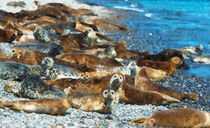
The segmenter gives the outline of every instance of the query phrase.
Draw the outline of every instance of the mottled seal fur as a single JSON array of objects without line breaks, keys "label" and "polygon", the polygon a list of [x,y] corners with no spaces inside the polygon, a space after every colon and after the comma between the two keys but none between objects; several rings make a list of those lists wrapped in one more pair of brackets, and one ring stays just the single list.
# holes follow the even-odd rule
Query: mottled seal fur
[{"label": "mottled seal fur", "polygon": [[78,79],[79,77],[79,71],[78,71],[75,69],[69,67],[58,65],[55,64],[53,59],[51,57],[47,57],[42,60],[42,64],[41,65],[44,71],[45,75],[44,77],[47,79],[56,79],[67,78]]},{"label": "mottled seal fur", "polygon": [[16,80],[20,81],[25,77],[30,74],[35,74],[39,76],[42,76],[43,75],[43,71],[41,67],[37,65],[34,65],[30,66],[19,63],[11,62],[0,62],[0,79],[9,80]]},{"label": "mottled seal fur", "polygon": [[27,101],[29,100],[23,101],[3,101],[5,102],[0,101],[0,107],[7,107],[13,110],[18,111],[23,111],[29,113],[47,114],[52,115],[62,115],[70,108],[70,104],[68,100],[69,99],[64,98],[62,99],[43,99],[33,100]]},{"label": "mottled seal fur", "polygon": [[181,128],[179,127],[191,128],[195,128],[206,127],[206,128],[210,127],[210,114],[209,112],[199,111],[194,109],[184,108],[178,108],[174,109],[165,111],[158,112],[153,115],[150,117],[146,118],[142,118],[134,120],[131,121],[143,123],[148,127],[146,128],[151,128],[156,125],[170,127]]},{"label": "mottled seal fur", "polygon": [[25,79],[21,82],[20,86],[16,87],[12,87],[12,92],[21,97],[23,97],[33,99],[41,99],[45,98],[56,99],[60,99],[65,98],[67,97],[64,92],[61,91],[57,89],[52,86],[49,85],[40,78],[39,76],[35,75],[29,75],[24,78]]}]

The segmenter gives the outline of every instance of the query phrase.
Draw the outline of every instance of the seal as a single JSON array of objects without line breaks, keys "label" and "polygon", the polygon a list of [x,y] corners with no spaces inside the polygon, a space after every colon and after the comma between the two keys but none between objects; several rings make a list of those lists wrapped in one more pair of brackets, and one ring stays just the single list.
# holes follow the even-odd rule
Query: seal
[{"label": "seal", "polygon": [[[116,93],[116,103],[123,102],[123,103],[134,104],[144,105],[145,104],[151,104],[155,105],[166,104],[174,102],[178,102],[180,101],[176,99],[164,94],[152,91],[143,91],[135,87],[131,86],[126,83],[125,77],[123,74],[119,73],[114,73],[114,74],[99,78],[98,77],[91,79],[69,79],[49,80],[43,80],[47,83],[63,91],[68,95],[69,95],[75,92],[88,93],[97,93],[101,94],[109,85]],[[111,86],[115,85],[115,84],[111,84],[111,85],[108,83],[117,83],[118,86],[116,88]]]},{"label": "seal", "polygon": [[50,43],[26,43],[24,44],[19,44],[13,45],[13,48],[20,48],[26,50],[30,50],[37,51],[41,53],[43,53],[54,56],[58,55],[62,53],[62,48],[61,48],[54,44]]},{"label": "seal", "polygon": [[[91,93],[102,94],[105,89],[107,89],[112,78],[116,76],[116,74],[121,74],[119,73],[114,73],[114,74],[103,77],[98,78],[82,79],[66,79],[66,78],[54,80],[44,80],[47,84],[51,85],[61,90],[62,91],[66,92],[67,95],[69,95],[75,92],[85,93],[86,94]],[[119,75],[119,82],[116,83],[119,83],[115,85],[118,85],[122,84],[122,75]],[[117,90],[115,89],[113,90],[115,91]],[[113,89],[113,87],[111,88]]]},{"label": "seal", "polygon": [[190,58],[193,62],[206,64],[210,64],[210,55],[202,56],[203,55],[196,56],[198,55],[191,55]]},{"label": "seal", "polygon": [[89,68],[95,70],[96,67],[101,67],[99,66],[106,67],[106,66],[113,67],[122,66],[122,64],[121,64],[115,60],[113,59],[101,59],[95,56],[84,54],[75,53],[73,54],[64,54],[57,56],[56,57],[56,58],[67,62],[72,63],[79,65],[85,65]]},{"label": "seal", "polygon": [[116,55],[116,53],[113,46],[109,46],[108,48],[95,48],[87,50],[79,50],[71,52],[71,53],[75,54],[73,53],[81,53],[91,55],[96,56],[102,59],[109,58],[114,58]]},{"label": "seal", "polygon": [[17,96],[22,97],[33,99],[44,99],[42,98],[59,99],[65,98],[67,97],[64,92],[61,91],[57,89],[52,86],[49,85],[40,78],[39,76],[35,75],[27,75],[20,84],[19,86],[13,86],[11,87],[11,91],[17,95]]},{"label": "seal", "polygon": [[165,78],[166,76],[166,72],[162,70],[152,68],[148,67],[143,67],[141,68],[145,68],[146,73],[148,77],[151,81],[159,81]]},{"label": "seal", "polygon": [[141,118],[134,120],[130,120],[134,122],[138,122],[142,123],[148,127],[146,128],[151,128],[156,125],[169,127],[173,127],[178,128],[183,127],[187,128],[194,127],[198,128],[203,127],[210,127],[210,114],[209,112],[199,111],[194,109],[184,108],[178,108],[174,109],[165,111],[158,112],[151,116],[152,117],[145,118]]},{"label": "seal", "polygon": [[44,72],[45,76],[44,74],[45,79],[49,79],[52,80],[56,79],[67,78],[78,79],[80,75],[79,76],[80,72],[81,71],[78,71],[75,69],[68,67],[60,65],[56,65],[54,61],[51,57],[47,57],[43,59],[42,62],[41,67],[43,68]]},{"label": "seal", "polygon": [[203,46],[200,44],[196,46],[190,46],[184,47],[179,49],[182,54],[184,59],[190,59],[190,56],[193,55],[198,55],[196,56],[202,55],[203,50]]},{"label": "seal", "polygon": [[24,64],[31,65],[40,65],[42,64],[42,60],[47,57],[52,57],[55,63],[55,64],[65,66],[74,68],[80,71],[80,70],[83,71],[87,71],[86,67],[83,66],[85,65],[78,65],[74,64],[64,61],[61,60],[47,54],[41,53],[37,51],[27,50],[26,50],[19,48],[14,48],[11,53],[10,57],[12,61],[15,61],[20,62]]},{"label": "seal", "polygon": [[136,62],[138,66],[145,66],[150,67],[156,69],[160,69],[166,72],[167,73],[166,76],[168,77],[174,73],[176,72],[176,65],[181,65],[182,63],[182,61],[178,58],[180,57],[173,57],[169,60],[171,61],[161,61],[145,60],[140,60],[140,59]]},{"label": "seal", "polygon": [[[157,105],[170,103],[174,102],[178,102],[179,100],[173,98],[164,94],[158,93],[159,92],[149,91],[143,91],[136,88],[127,84],[126,81],[126,79],[124,75],[119,73],[115,73],[110,80],[110,83],[113,83],[108,85],[110,86],[108,87],[112,87],[114,91],[115,89],[116,99],[116,103],[122,102],[128,104],[136,104],[141,105],[150,104]],[[113,87],[115,84],[116,83],[121,83],[120,86],[117,86]]]},{"label": "seal", "polygon": [[100,94],[93,93],[89,94],[79,93],[74,93],[68,96],[69,101],[70,99],[70,104],[74,107],[78,109],[80,109],[84,111],[92,112],[96,112],[104,114],[108,114],[111,113],[112,109],[112,106],[114,102],[115,98],[115,94],[114,90],[110,89],[105,89],[107,90],[104,90],[102,95]]},{"label": "seal", "polygon": [[137,73],[135,77],[135,87],[141,90],[146,91],[154,91],[165,94],[176,99],[180,100],[187,99],[191,99],[197,101],[198,99],[198,94],[186,93],[179,92],[175,90],[168,88],[163,87],[158,85],[159,84],[156,84],[150,80],[147,74],[147,72],[145,68],[145,67],[142,68],[138,70],[140,71],[137,71]]},{"label": "seal", "polygon": [[43,99],[33,100],[27,101],[29,100],[23,101],[0,101],[0,108],[7,107],[13,110],[18,111],[23,111],[29,113],[47,114],[52,115],[62,115],[70,108],[70,104],[67,98],[62,98],[64,99]]},{"label": "seal", "polygon": [[0,79],[9,80],[15,80],[20,81],[25,77],[30,74],[35,74],[39,76],[42,76],[43,75],[43,71],[41,67],[37,65],[34,65],[30,66],[19,63],[11,62],[0,62],[0,71],[1,69],[0,75]]}]

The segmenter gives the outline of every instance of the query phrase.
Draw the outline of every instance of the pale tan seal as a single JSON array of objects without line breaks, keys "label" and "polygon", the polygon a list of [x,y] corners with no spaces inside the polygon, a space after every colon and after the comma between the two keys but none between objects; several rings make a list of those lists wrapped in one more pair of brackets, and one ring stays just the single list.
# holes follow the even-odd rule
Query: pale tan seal
[{"label": "pale tan seal", "polygon": [[115,98],[115,94],[114,90],[110,89],[106,89],[101,96],[101,94],[91,93],[87,94],[81,93],[74,93],[68,96],[68,100],[69,99],[72,106],[73,107],[80,109],[84,111],[93,112],[98,112],[104,114],[111,113],[112,109],[112,106],[114,102]]},{"label": "pale tan seal", "polygon": [[27,101],[6,101],[4,102],[0,101],[0,107],[7,107],[13,110],[17,111],[21,111],[21,110],[28,113],[33,113],[31,112],[42,114],[57,115],[61,115],[65,113],[67,109],[71,108],[70,107],[70,104],[68,100],[69,99],[63,98],[65,99],[43,99]]},{"label": "pale tan seal", "polygon": [[184,108],[176,108],[178,109],[173,109],[171,110],[158,112],[153,115],[150,117],[146,118],[142,118],[134,120],[131,121],[143,123],[148,127],[146,128],[151,128],[156,125],[170,127],[181,128],[179,127],[192,128],[197,128],[204,127],[209,128],[210,126],[210,114],[209,112],[199,111],[194,109]]}]

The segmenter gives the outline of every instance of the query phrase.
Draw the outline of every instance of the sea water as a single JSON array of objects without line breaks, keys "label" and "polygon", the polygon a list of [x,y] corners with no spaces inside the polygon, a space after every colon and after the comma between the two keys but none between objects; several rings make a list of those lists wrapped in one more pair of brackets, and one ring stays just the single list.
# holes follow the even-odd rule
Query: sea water
[{"label": "sea water", "polygon": [[[134,44],[130,49],[138,50],[134,48],[136,48],[151,51],[150,53],[156,53],[166,48],[174,48],[178,49],[182,47],[189,46],[193,46],[201,44],[204,46],[203,55],[210,55],[210,0],[81,0],[82,2],[96,4],[113,8],[126,10],[131,11],[135,11],[139,15],[136,17],[128,17],[127,21],[126,26],[130,29],[147,33],[147,35],[143,34],[143,36],[137,35],[134,42],[135,43],[141,40],[148,40],[151,42],[145,49],[141,47],[137,48]],[[210,65],[201,64],[197,64],[187,61],[190,66],[190,70],[187,70],[188,73],[198,76],[203,77],[210,77]]]}]

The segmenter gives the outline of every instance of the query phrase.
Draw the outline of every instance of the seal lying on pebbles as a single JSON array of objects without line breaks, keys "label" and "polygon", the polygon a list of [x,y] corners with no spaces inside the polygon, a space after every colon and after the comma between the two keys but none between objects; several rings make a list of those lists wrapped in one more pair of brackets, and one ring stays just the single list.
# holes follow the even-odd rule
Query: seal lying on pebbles
[{"label": "seal lying on pebbles", "polygon": [[[61,90],[66,92],[69,95],[75,92],[86,93],[95,93],[102,94],[105,89],[107,89],[108,86],[111,78],[115,76],[116,73],[114,73],[114,74],[99,78],[87,79],[67,79],[49,80],[44,80],[47,84],[51,85]],[[122,84],[122,75],[119,76],[121,76],[119,81],[121,81],[118,83]]]},{"label": "seal lying on pebbles", "polygon": [[10,56],[11,61],[16,61],[24,64],[31,65],[40,65],[42,64],[42,60],[47,57],[52,57],[55,62],[55,64],[61,65],[64,66],[70,67],[83,71],[83,70],[86,71],[86,68],[82,65],[78,65],[74,64],[64,61],[61,60],[47,54],[41,53],[37,51],[27,50],[26,50],[19,48],[14,48],[11,53],[11,58]]},{"label": "seal lying on pebbles", "polygon": [[199,111],[194,109],[182,108],[176,108],[178,109],[174,109],[165,111],[158,112],[153,115],[150,117],[146,118],[142,118],[134,120],[131,121],[135,122],[139,122],[144,124],[148,127],[146,128],[151,128],[156,125],[162,126],[180,128],[180,127],[191,128],[189,127],[195,128],[206,127],[210,127],[210,114],[209,112]]},{"label": "seal lying on pebbles", "polygon": [[181,65],[182,63],[182,62],[179,57],[173,57],[169,60],[171,61],[161,61],[145,60],[137,60],[137,62],[136,62],[138,66],[144,66],[151,67],[156,69],[160,69],[166,72],[167,77],[171,75],[176,72],[176,65]]},{"label": "seal lying on pebbles", "polygon": [[[22,97],[33,99],[41,99],[45,98],[56,99],[60,99],[65,98],[67,97],[64,92],[61,91],[57,89],[52,86],[49,85],[40,78],[39,76],[35,75],[30,75],[26,76],[20,84],[20,85],[10,87],[11,92],[15,93],[17,96]],[[8,87],[7,90],[9,89]]]},{"label": "seal lying on pebbles", "polygon": [[0,62],[0,79],[9,80],[16,80],[20,81],[25,77],[30,74],[35,74],[39,76],[42,76],[43,75],[43,71],[41,67],[37,65],[34,65],[30,66],[19,63],[11,62]]},{"label": "seal lying on pebbles", "polygon": [[107,90],[104,90],[102,95],[100,94],[93,93],[89,94],[79,93],[80,92],[74,93],[68,96],[69,101],[70,99],[70,104],[74,107],[80,109],[84,111],[93,112],[98,112],[104,114],[111,113],[113,103],[115,99],[115,94],[114,90],[110,89],[105,89]]},{"label": "seal lying on pebbles", "polygon": [[199,55],[197,56],[202,55],[203,47],[200,43],[200,45],[194,46],[190,46],[182,48],[180,48],[180,50],[182,54],[184,59],[190,59],[190,56],[193,55]]},{"label": "seal lying on pebbles", "polygon": [[113,46],[109,46],[108,48],[101,48],[86,50],[79,50],[71,52],[71,53],[75,54],[73,53],[80,53],[92,55],[96,56],[102,59],[109,58],[114,58],[116,55],[116,53]]},{"label": "seal lying on pebbles", "polygon": [[13,110],[18,111],[22,111],[30,113],[37,113],[42,114],[57,115],[61,115],[65,113],[70,107],[70,103],[69,103],[68,99],[64,98],[62,99],[42,99],[26,101],[6,101],[4,102],[0,101],[0,107],[7,107]]},{"label": "seal lying on pebbles", "polygon": [[79,74],[80,72],[75,69],[68,67],[54,64],[54,60],[50,57],[47,57],[43,59],[42,62],[41,66],[43,69],[45,73],[44,77],[46,78],[44,79],[56,79],[67,78],[78,79],[80,75]]},{"label": "seal lying on pebbles", "polygon": [[165,94],[169,96],[179,100],[186,99],[191,99],[197,101],[198,99],[198,94],[186,93],[179,92],[175,90],[168,88],[163,87],[158,85],[151,81],[147,75],[145,68],[141,68],[137,73],[135,79],[135,87],[144,91],[154,91]]},{"label": "seal lying on pebbles", "polygon": [[194,62],[206,64],[210,64],[210,55],[204,56],[200,55],[198,56],[194,55],[190,55],[190,59]]},{"label": "seal lying on pebbles", "polygon": [[60,48],[56,45],[51,43],[52,44],[48,43],[27,43],[23,44],[17,44],[12,47],[17,48],[19,48],[27,50],[32,50],[36,51],[50,55],[54,56],[58,55],[62,53],[62,49]]},{"label": "seal lying on pebbles", "polygon": [[55,57],[57,58],[64,61],[71,63],[74,63],[78,65],[83,65],[83,64],[87,66],[89,68],[95,70],[96,67],[105,66],[105,67],[108,66],[114,67],[119,66],[117,67],[122,66],[120,63],[113,59],[101,59],[95,56],[84,54],[75,53],[73,54],[63,54]]}]

